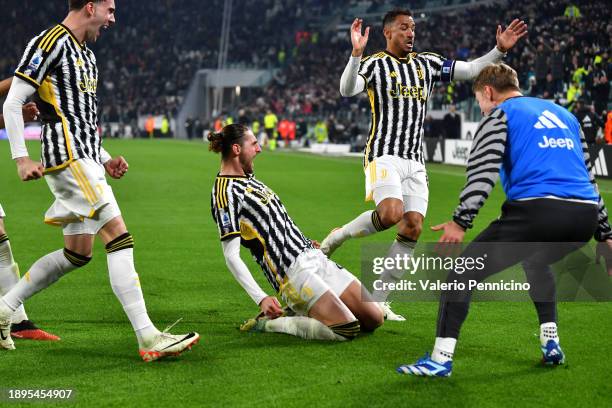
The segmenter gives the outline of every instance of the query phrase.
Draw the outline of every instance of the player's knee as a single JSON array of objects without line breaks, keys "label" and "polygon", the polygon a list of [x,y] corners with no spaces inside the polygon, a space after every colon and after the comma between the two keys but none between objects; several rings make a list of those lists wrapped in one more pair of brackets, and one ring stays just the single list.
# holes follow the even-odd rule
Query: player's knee
[{"label": "player's knee", "polygon": [[379,217],[381,223],[387,228],[388,228],[396,224],[401,220],[402,216],[402,208],[390,207],[392,208],[386,208],[381,210],[377,210]]},{"label": "player's knee", "polygon": [[361,330],[367,332],[371,332],[375,330],[384,324],[384,315],[382,311],[377,307],[373,307],[371,311],[365,316],[361,318],[360,322]]},{"label": "player's knee", "polygon": [[84,266],[90,262],[92,258],[92,254],[86,255],[80,254],[71,250],[67,248],[64,248],[64,257],[74,266],[79,268]]},{"label": "player's knee", "polygon": [[414,225],[410,227],[406,228],[406,230],[404,234],[402,234],[415,241],[419,238],[422,232],[422,224],[417,224],[419,225]]},{"label": "player's knee", "polygon": [[423,223],[422,219],[420,215],[416,216],[409,214],[404,217],[399,229],[401,235],[410,239],[417,241],[421,234],[422,233]]},{"label": "player's knee", "polygon": [[335,334],[345,339],[350,340],[354,339],[360,332],[360,324],[359,320],[355,320],[350,322],[331,325],[329,327]]}]

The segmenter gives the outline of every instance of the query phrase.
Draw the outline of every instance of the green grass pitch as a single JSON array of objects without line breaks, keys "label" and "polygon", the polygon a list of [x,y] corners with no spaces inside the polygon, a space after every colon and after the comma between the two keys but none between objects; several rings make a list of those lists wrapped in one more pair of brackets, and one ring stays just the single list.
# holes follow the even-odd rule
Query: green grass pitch
[{"label": "green grass pitch", "polygon": [[[210,215],[210,190],[219,165],[219,157],[208,152],[204,144],[172,141],[109,140],[104,143],[110,154],[126,156],[131,168],[125,179],[111,182],[131,234],[136,238],[135,257],[150,315],[160,329],[183,316],[175,331],[195,330],[201,334],[201,344],[179,358],[147,364],[140,360],[133,332],[109,285],[103,246],[97,242],[92,263],[30,299],[26,305],[31,318],[46,329],[63,337],[61,342],[47,343],[16,340],[17,351],[0,353],[0,388],[70,388],[77,391],[73,404],[80,406],[171,406],[334,406],[521,406],[612,406],[612,384],[609,373],[612,304],[608,303],[564,303],[559,306],[560,333],[569,364],[553,369],[540,368],[537,318],[531,303],[482,302],[473,304],[457,349],[453,376],[447,379],[412,378],[395,374],[396,365],[413,361],[433,346],[437,303],[395,303],[395,310],[408,318],[407,322],[388,322],[375,333],[341,344],[310,342],[280,334],[251,334],[238,332],[237,325],[258,311],[231,275],[224,264],[215,226]],[[332,227],[342,224],[371,206],[363,202],[363,174],[359,159],[322,157],[281,152],[264,152],[255,162],[256,175],[280,195],[294,220],[309,237],[321,240]],[[17,261],[24,272],[41,255],[62,247],[61,230],[42,224],[43,215],[53,199],[44,181],[20,183],[5,140],[0,145],[0,200],[7,214],[6,225]],[[464,181],[463,168],[428,164],[431,192],[429,213],[421,242],[436,240],[428,226],[448,220]],[[360,245],[365,242],[391,242],[394,230],[365,239],[348,242],[333,258],[358,275]],[[503,195],[497,187],[466,239],[470,239],[498,215]],[[262,273],[243,250],[243,257],[264,289],[270,291]],[[612,204],[612,182],[600,182],[606,200]],[[37,142],[28,145],[33,158],[38,155]]]}]

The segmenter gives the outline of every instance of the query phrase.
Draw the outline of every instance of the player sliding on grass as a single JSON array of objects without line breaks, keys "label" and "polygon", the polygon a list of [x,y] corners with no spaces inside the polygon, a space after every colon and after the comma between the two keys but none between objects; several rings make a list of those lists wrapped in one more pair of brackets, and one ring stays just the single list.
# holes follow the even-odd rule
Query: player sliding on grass
[{"label": "player sliding on grass", "polygon": [[[199,334],[174,335],[157,330],[148,315],[133,258],[134,241],[125,224],[111,188],[105,179],[105,171],[113,178],[120,178],[128,171],[128,164],[122,157],[112,158],[101,146],[101,139],[97,129],[97,68],[95,56],[86,44],[96,41],[102,31],[115,23],[115,0],[69,0],[69,15],[62,23],[44,31],[30,41],[19,64],[4,106],[4,115],[13,157],[16,161],[20,178],[25,181],[44,177],[56,200],[45,215],[45,223],[62,227],[65,247],[46,255],[35,262],[24,276],[0,301],[0,349],[15,349],[10,335],[11,317],[25,300],[49,286],[66,274],[85,265],[91,260],[94,239],[97,234],[105,244],[111,286],[135,330],[142,358],[147,362],[169,355],[176,355],[189,348],[199,340]],[[43,124],[41,163],[30,160],[25,143],[22,104],[36,91],[41,100],[39,107]]]},{"label": "player sliding on grass", "polygon": [[[225,126],[220,133],[211,133],[208,138],[210,142],[209,149],[221,155],[221,168],[212,190],[211,205],[212,215],[218,227],[226,264],[236,279],[261,310],[263,318],[251,321],[245,328],[260,331],[285,333],[308,339],[333,340],[341,341],[354,338],[361,330],[372,331],[383,324],[383,315],[376,303],[372,303],[359,282],[352,274],[327,258],[310,239],[306,238],[289,216],[279,197],[253,175],[253,161],[261,149],[253,133],[245,126],[238,124]],[[282,316],[283,311],[276,297],[267,295],[259,286],[240,257],[240,244],[248,249],[263,271],[268,281],[297,316]]]},{"label": "player sliding on grass", "polygon": [[[383,33],[386,39],[386,49],[381,52],[362,58],[369,37],[369,26],[362,35],[362,20],[357,18],[351,26],[350,33],[353,48],[351,56],[341,78],[340,89],[341,96],[350,97],[366,91],[370,99],[372,114],[371,127],[364,154],[366,201],[374,200],[377,209],[365,212],[342,227],[334,230],[322,241],[321,249],[328,257],[347,239],[364,237],[397,225],[398,233],[389,251],[389,258],[399,253],[411,255],[421,232],[428,205],[428,184],[422,148],[423,124],[426,114],[427,102],[436,81],[471,80],[489,63],[499,61],[526,33],[527,28],[524,22],[515,19],[504,31],[498,25],[496,37],[497,45],[487,54],[470,62],[449,60],[437,54],[427,52],[417,53],[413,52],[415,37],[415,23],[409,10],[393,10],[385,15],[383,21]],[[373,296],[376,301],[386,301],[387,291],[374,291]],[[389,318],[405,320],[400,316],[389,313]]]},{"label": "player sliding on grass", "polygon": [[[549,101],[521,96],[516,71],[504,64],[486,67],[475,80],[473,88],[484,116],[476,132],[467,166],[467,181],[460,195],[460,202],[453,215],[453,220],[431,229],[445,231],[439,241],[443,243],[460,243],[500,176],[507,199],[502,208],[502,215],[475,238],[460,256],[465,259],[486,257],[484,270],[473,269],[460,273],[451,272],[447,281],[465,285],[466,290],[443,291],[441,295],[436,338],[432,356],[427,355],[414,364],[401,366],[396,370],[401,373],[422,376],[449,376],[452,371],[452,358],[461,327],[468,313],[471,292],[469,282],[481,282],[491,275],[522,262],[530,287],[529,291],[539,317],[541,349],[544,364],[563,364],[564,354],[559,344],[555,290],[555,279],[550,266],[587,242],[594,236],[608,255],[612,246],[612,233],[604,204],[596,185],[584,135],[576,118],[565,109]],[[507,243],[486,246],[480,243]]]}]

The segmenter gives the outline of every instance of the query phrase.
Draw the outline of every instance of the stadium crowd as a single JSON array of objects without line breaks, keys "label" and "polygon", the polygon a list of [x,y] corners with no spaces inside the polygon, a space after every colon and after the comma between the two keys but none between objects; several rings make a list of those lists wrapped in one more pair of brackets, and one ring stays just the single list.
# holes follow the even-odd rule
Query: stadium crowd
[{"label": "stadium crowd", "polygon": [[[350,53],[348,28],[351,18],[346,13],[362,11],[366,14],[365,24],[373,26],[366,54],[382,49],[384,42],[380,25],[381,15],[389,8],[400,4],[396,1],[362,0],[352,2],[313,0],[259,0],[251,2],[234,2],[228,66],[239,67],[277,68],[273,81],[266,87],[249,92],[228,116],[237,118],[239,110],[251,122],[255,119],[262,121],[268,108],[281,118],[312,123],[311,130],[321,118],[330,132],[330,139],[351,137],[356,131],[334,132],[334,129],[351,129],[356,121],[363,124],[369,119],[367,98],[340,98],[338,91],[338,80]],[[589,109],[600,123],[605,122],[610,90],[612,22],[610,8],[605,0],[577,0],[572,2],[548,0],[541,2],[508,2],[499,4],[479,5],[447,12],[420,12],[415,15],[417,23],[415,50],[437,52],[448,58],[469,60],[485,53],[495,44],[495,27],[517,17],[525,19],[531,31],[523,46],[508,55],[507,62],[518,71],[525,94],[553,99],[573,109],[578,99],[583,102],[579,109]],[[195,0],[184,0],[179,4],[168,0],[149,2],[123,1],[117,12],[117,28],[102,33],[102,40],[93,45],[99,64],[100,73],[98,95],[101,101],[101,122],[136,123],[139,117],[152,114],[174,117],[198,68],[216,68],[223,8],[223,0],[212,0],[205,3]],[[4,0],[6,13],[0,14],[0,22],[12,27],[0,39],[4,52],[0,57],[0,73],[4,78],[11,75],[25,42],[35,33],[42,31],[54,16],[59,21],[65,10],[52,2],[20,3],[15,0]],[[431,99],[432,108],[439,109],[471,99],[470,83],[455,83],[437,86]],[[410,6],[416,10],[433,2],[417,1]],[[28,22],[15,26],[11,21]]]}]

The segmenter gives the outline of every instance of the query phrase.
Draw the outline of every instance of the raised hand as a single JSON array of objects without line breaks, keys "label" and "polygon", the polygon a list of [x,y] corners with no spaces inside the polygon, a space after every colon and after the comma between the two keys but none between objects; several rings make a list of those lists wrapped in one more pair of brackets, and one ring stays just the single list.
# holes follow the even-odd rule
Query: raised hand
[{"label": "raised hand", "polygon": [[353,47],[352,56],[356,57],[362,55],[365,49],[369,36],[370,27],[366,27],[364,32],[362,35],[362,31],[363,19],[356,18],[353,22],[350,29],[351,41]]},{"label": "raised hand", "polygon": [[506,29],[502,31],[502,26],[498,25],[496,34],[497,48],[502,52],[506,52],[514,46],[520,38],[524,37],[527,33],[527,26],[525,22],[518,19],[514,19]]}]

